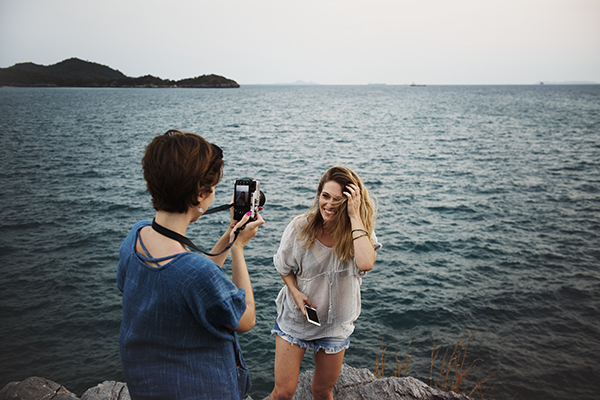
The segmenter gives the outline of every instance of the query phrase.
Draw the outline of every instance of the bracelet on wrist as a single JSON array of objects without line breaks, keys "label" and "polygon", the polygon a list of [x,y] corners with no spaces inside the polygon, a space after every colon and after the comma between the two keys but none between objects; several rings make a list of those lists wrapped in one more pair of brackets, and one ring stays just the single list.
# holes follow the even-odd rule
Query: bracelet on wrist
[{"label": "bracelet on wrist", "polygon": [[363,233],[363,234],[353,238],[353,241],[359,238],[368,236],[368,235],[367,233]]}]

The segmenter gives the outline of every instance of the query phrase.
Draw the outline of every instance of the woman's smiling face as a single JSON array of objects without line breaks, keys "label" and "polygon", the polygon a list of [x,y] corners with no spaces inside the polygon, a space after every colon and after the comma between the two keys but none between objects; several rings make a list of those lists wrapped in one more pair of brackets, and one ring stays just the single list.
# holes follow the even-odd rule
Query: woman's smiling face
[{"label": "woman's smiling face", "polygon": [[323,186],[323,188],[319,197],[319,209],[322,217],[325,223],[335,220],[338,210],[338,205],[340,200],[343,199],[342,186],[338,183],[334,181],[327,181]]}]

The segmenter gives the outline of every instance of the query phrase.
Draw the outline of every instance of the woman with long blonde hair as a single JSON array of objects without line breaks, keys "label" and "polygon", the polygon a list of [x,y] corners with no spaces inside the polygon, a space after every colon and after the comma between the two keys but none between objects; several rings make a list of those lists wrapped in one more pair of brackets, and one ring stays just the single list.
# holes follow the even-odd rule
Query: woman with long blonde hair
[{"label": "woman with long blonde hair", "polygon": [[[345,351],[349,346],[349,338],[354,329],[353,323],[361,313],[360,288],[362,277],[373,268],[376,258],[375,251],[382,247],[374,232],[376,212],[371,196],[358,175],[347,167],[337,166],[329,169],[320,180],[314,203],[309,211],[290,222],[283,234],[279,248],[274,258],[274,264],[285,283],[277,298],[277,319],[272,333],[276,334],[275,377],[275,387],[269,399],[291,399],[296,391],[301,362],[307,348],[313,347],[315,367],[312,385],[313,399],[333,399],[332,391],[340,373]],[[316,309],[319,326],[307,318],[307,307]]]}]

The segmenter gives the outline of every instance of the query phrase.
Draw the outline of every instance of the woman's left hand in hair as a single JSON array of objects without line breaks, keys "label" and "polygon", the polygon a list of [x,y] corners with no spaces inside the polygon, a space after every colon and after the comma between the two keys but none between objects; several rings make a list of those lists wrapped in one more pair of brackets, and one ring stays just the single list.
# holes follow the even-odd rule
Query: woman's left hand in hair
[{"label": "woman's left hand in hair", "polygon": [[349,218],[357,217],[360,218],[361,196],[359,187],[354,184],[348,184],[344,189],[343,193],[348,199],[347,206],[347,210]]}]

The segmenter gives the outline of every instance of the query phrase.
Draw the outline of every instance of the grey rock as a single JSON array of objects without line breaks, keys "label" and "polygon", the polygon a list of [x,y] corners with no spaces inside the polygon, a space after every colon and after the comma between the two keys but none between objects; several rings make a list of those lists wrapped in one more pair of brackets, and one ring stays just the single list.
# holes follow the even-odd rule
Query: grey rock
[{"label": "grey rock", "polygon": [[[398,400],[472,400],[468,397],[451,392],[445,392],[439,391],[412,377],[400,378],[393,377],[378,379],[367,369],[357,369],[343,364],[341,372],[333,391],[334,399],[339,400],[377,400],[381,399]],[[300,375],[296,392],[293,400],[312,400],[311,386],[314,371],[307,371]]]},{"label": "grey rock", "polygon": [[131,400],[129,392],[126,384],[121,382],[110,381],[106,381],[94,387],[89,389],[82,395],[81,400]]},{"label": "grey rock", "polygon": [[78,400],[76,395],[69,391],[61,385],[57,383],[44,378],[36,377],[30,377],[20,382],[12,382],[8,384],[0,390],[0,400],[38,400],[42,399],[63,400]]}]

